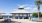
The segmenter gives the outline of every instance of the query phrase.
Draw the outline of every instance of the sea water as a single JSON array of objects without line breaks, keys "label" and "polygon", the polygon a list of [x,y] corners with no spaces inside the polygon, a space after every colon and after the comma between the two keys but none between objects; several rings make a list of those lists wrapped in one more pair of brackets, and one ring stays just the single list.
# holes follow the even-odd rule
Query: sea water
[{"label": "sea water", "polygon": [[10,15],[3,15],[2,17],[4,18],[2,19],[11,18],[13,17]]}]

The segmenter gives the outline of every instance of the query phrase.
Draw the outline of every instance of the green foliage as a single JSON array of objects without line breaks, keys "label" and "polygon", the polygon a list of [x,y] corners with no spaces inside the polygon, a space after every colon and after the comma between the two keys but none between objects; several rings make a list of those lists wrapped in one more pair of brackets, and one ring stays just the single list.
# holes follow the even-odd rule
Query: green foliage
[{"label": "green foliage", "polygon": [[38,1],[35,2],[36,6],[37,5],[41,3]]},{"label": "green foliage", "polygon": [[[32,16],[34,17],[38,17],[38,13],[33,13]],[[39,12],[39,17],[42,17],[42,14],[40,13]]]},{"label": "green foliage", "polygon": [[37,17],[38,14],[37,13],[33,13],[32,15],[33,17]]}]

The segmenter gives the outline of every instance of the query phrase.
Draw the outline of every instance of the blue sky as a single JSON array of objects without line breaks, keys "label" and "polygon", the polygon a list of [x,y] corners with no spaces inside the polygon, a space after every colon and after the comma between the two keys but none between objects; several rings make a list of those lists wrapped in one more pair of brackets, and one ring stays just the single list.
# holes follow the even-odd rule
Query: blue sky
[{"label": "blue sky", "polygon": [[[23,6],[25,10],[29,11],[30,12],[37,12],[37,6],[35,4],[35,0],[0,0],[0,12],[4,12],[8,14],[12,12],[13,11],[18,10],[16,9],[20,6]],[[39,6],[41,7],[40,10],[42,12],[41,8],[42,10],[42,5]]]}]

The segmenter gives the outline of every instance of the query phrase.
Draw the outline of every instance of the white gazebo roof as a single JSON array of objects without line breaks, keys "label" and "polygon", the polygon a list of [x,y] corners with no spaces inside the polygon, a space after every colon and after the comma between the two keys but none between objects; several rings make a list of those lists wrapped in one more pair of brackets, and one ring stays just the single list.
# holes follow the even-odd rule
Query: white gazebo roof
[{"label": "white gazebo roof", "polygon": [[12,12],[13,13],[30,13],[30,12],[23,10],[19,10]]},{"label": "white gazebo roof", "polygon": [[32,13],[25,10],[24,9],[21,5],[18,9],[18,10],[12,12],[11,14],[14,13]]}]

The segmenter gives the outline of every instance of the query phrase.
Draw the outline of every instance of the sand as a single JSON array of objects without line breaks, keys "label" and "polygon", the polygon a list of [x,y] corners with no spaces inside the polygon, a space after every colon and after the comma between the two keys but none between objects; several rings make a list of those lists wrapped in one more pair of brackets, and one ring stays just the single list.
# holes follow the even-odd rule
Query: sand
[{"label": "sand", "polygon": [[15,21],[25,23],[42,23],[42,22],[34,22],[28,19],[12,19],[10,20]]},{"label": "sand", "polygon": [[4,19],[0,19],[0,23],[2,21],[4,21]]}]

